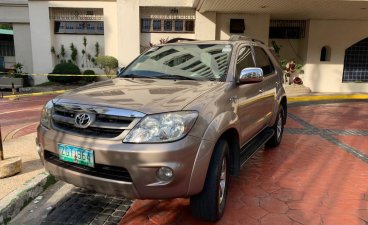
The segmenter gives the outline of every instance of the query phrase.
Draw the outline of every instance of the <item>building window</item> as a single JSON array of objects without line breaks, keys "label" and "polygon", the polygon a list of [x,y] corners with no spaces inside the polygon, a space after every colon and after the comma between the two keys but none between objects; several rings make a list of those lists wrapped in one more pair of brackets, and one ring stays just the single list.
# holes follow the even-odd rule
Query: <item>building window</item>
[{"label": "building window", "polygon": [[301,39],[305,37],[306,28],[307,22],[304,20],[271,20],[270,23],[269,34],[269,38],[272,39]]},{"label": "building window", "polygon": [[56,34],[84,34],[103,35],[104,33],[104,22],[100,21],[55,21],[54,26],[55,35]]},{"label": "building window", "polygon": [[0,56],[15,56],[15,52],[14,43],[13,41],[0,41]]},{"label": "building window", "polygon": [[172,20],[164,20],[164,31],[167,32],[171,32],[172,30]]},{"label": "building window", "polygon": [[186,7],[140,7],[141,31],[143,33],[194,33],[195,27],[196,11],[194,8]]},{"label": "building window", "polygon": [[346,48],[345,54],[344,67],[343,78],[343,82],[368,82],[368,38],[358,42],[347,49]]},{"label": "building window", "polygon": [[194,32],[194,20],[186,20],[185,23],[185,30],[188,32]]},{"label": "building window", "polygon": [[153,20],[153,31],[161,31],[161,20]]},{"label": "building window", "polygon": [[190,20],[164,19],[153,19],[143,18],[145,19],[141,19],[141,32],[148,33],[155,33],[153,32],[159,33],[172,32],[172,33],[176,32],[185,33],[194,33],[194,20]]},{"label": "building window", "polygon": [[183,21],[184,20],[175,20],[175,31],[183,31],[184,30]]},{"label": "building window", "polygon": [[330,61],[331,53],[331,48],[328,46],[323,46],[321,50],[320,61]]},{"label": "building window", "polygon": [[144,32],[149,32],[151,29],[151,19],[142,19],[141,22],[142,20],[141,25],[141,31]]}]

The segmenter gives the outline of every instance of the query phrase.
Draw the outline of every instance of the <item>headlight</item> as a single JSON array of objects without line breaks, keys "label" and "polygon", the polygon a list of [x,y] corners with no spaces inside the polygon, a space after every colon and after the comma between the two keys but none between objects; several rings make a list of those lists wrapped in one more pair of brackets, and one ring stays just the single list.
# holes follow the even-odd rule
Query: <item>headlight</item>
[{"label": "headlight", "polygon": [[154,115],[149,115],[143,118],[128,134],[125,138],[123,142],[128,143],[150,143],[169,142],[178,140],[182,138],[189,132],[196,120],[198,116],[198,112],[188,111],[182,111],[180,112],[176,112],[166,113]]},{"label": "headlight", "polygon": [[47,128],[51,128],[50,127],[51,114],[53,105],[52,99],[51,101],[47,102],[45,106],[44,106],[42,110],[40,123]]}]

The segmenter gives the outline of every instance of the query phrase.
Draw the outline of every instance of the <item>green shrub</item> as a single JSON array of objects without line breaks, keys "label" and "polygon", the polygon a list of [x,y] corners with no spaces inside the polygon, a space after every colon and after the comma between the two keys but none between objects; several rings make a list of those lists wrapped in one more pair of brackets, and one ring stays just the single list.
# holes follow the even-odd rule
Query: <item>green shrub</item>
[{"label": "green shrub", "polygon": [[115,57],[111,56],[99,56],[96,58],[96,62],[99,67],[104,70],[105,74],[108,75],[115,75],[115,70],[118,66],[118,61]]},{"label": "green shrub", "polygon": [[[95,76],[85,76],[81,79],[87,83],[89,83],[97,81],[97,77]],[[95,72],[92,70],[85,70],[83,73],[83,75],[95,75]]]},{"label": "green shrub", "polygon": [[52,72],[48,77],[49,81],[54,82],[66,84],[67,83],[76,83],[81,80],[81,77],[69,76],[52,76],[51,74],[60,74],[76,75],[80,75],[81,73],[79,67],[72,63],[61,63],[57,65],[56,65],[53,71]]}]

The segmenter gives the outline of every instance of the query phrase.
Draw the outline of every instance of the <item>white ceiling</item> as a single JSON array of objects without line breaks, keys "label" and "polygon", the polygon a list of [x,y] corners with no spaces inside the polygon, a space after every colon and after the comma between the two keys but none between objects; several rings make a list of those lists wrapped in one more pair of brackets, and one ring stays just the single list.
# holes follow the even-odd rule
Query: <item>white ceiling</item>
[{"label": "white ceiling", "polygon": [[272,19],[323,19],[368,20],[368,0],[362,0],[358,1],[354,0],[199,0],[197,8],[200,12],[211,11],[233,13],[269,13]]}]

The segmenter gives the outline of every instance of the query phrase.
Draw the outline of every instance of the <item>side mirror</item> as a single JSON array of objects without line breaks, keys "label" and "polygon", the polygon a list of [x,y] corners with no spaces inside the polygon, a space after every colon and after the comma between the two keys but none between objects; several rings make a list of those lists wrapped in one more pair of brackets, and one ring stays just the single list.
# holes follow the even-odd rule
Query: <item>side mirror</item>
[{"label": "side mirror", "polygon": [[240,84],[245,84],[262,82],[263,80],[263,70],[260,68],[246,68],[242,70],[240,74],[239,81]]},{"label": "side mirror", "polygon": [[118,76],[122,73],[125,68],[126,67],[118,67],[116,71],[116,75]]}]

